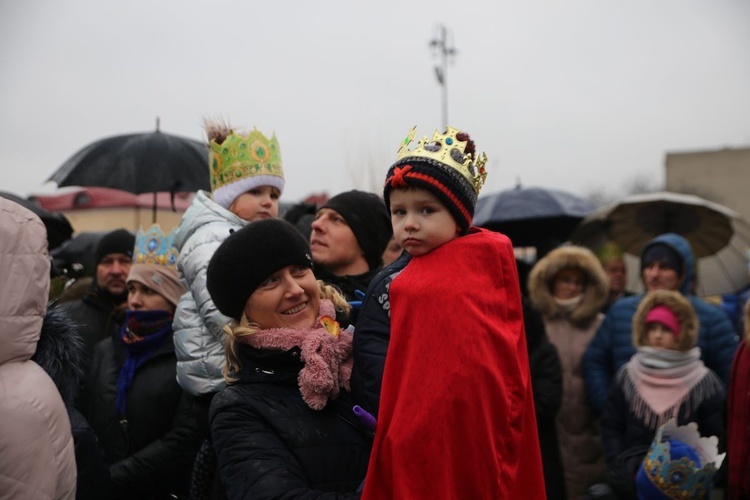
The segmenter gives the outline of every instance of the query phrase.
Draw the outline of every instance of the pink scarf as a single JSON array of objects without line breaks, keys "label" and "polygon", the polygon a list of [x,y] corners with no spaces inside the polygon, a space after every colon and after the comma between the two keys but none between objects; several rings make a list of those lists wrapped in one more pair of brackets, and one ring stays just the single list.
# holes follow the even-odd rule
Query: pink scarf
[{"label": "pink scarf", "polygon": [[695,347],[686,352],[645,347],[639,347],[638,351],[618,374],[617,383],[622,387],[631,411],[650,428],[655,429],[673,417],[677,417],[682,404],[687,404],[688,413],[696,409],[704,400],[717,392],[720,388],[720,384],[715,377],[708,376],[710,372],[700,359],[700,348]]},{"label": "pink scarf", "polygon": [[349,392],[352,366],[352,333],[341,329],[335,319],[335,310],[331,300],[321,299],[318,318],[314,326],[308,329],[277,328],[261,330],[254,334],[238,337],[238,340],[259,349],[272,349],[286,351],[298,346],[301,350],[301,359],[304,364],[298,375],[298,382],[302,398],[311,409],[322,410],[329,401],[337,398],[341,388]]}]

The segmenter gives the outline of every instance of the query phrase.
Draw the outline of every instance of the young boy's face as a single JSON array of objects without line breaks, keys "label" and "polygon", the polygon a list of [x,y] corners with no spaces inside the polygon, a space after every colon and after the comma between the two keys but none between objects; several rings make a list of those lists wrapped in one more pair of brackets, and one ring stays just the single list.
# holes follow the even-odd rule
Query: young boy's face
[{"label": "young boy's face", "polygon": [[407,251],[413,256],[421,256],[457,237],[460,232],[460,228],[446,207],[430,192],[421,188],[409,188],[405,189],[393,189],[390,194],[391,219],[395,240]]},{"label": "young boy's face", "polygon": [[646,327],[646,332],[648,345],[651,347],[673,350],[677,350],[679,342],[677,336],[665,326],[658,322],[651,322]]}]

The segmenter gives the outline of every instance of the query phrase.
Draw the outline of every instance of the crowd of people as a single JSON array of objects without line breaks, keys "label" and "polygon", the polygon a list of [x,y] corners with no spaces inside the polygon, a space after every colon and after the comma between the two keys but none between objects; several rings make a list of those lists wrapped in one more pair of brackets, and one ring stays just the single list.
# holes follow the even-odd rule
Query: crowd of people
[{"label": "crowd of people", "polygon": [[471,226],[476,202],[487,175],[485,158],[467,132],[452,128],[417,141],[412,128],[385,172],[381,195],[355,190],[338,193],[322,205],[278,213],[286,182],[278,139],[255,129],[246,134],[222,122],[206,122],[212,192],[199,191],[176,229],[112,230],[94,248],[95,272],[80,297],[49,297],[50,269],[44,227],[35,215],[13,202],[0,200],[0,498],[226,499],[257,498],[446,498],[614,499],[619,498],[709,498],[719,490],[732,499],[750,498],[750,304],[744,309],[743,321],[733,323],[722,309],[693,295],[696,262],[688,241],[675,233],[662,234],[644,245],[640,258],[644,294],[626,291],[623,252],[611,241],[595,251],[569,244],[553,249],[530,266],[516,260],[511,240],[502,234]]}]

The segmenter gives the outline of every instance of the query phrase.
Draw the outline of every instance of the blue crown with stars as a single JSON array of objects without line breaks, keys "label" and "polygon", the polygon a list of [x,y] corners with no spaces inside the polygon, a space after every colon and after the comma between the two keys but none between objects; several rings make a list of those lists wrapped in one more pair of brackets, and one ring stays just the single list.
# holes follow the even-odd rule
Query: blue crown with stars
[{"label": "blue crown with stars", "polygon": [[141,226],[136,235],[133,259],[134,263],[139,264],[144,264],[155,265],[176,270],[177,257],[180,255],[174,241],[175,229],[165,234],[158,224],[154,224],[145,232]]}]

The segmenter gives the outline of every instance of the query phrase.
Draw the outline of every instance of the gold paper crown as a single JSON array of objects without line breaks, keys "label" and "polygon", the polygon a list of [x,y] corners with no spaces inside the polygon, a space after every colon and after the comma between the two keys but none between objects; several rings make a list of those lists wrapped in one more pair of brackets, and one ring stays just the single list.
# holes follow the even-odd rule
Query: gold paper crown
[{"label": "gold paper crown", "polygon": [[179,253],[174,241],[175,231],[171,231],[165,234],[158,224],[154,224],[146,232],[140,227],[136,235],[134,254],[133,259],[135,264],[145,264],[162,266],[168,268],[176,269],[176,264]]},{"label": "gold paper crown", "polygon": [[212,139],[209,143],[209,160],[211,167],[211,174],[212,190],[241,179],[261,175],[272,175],[284,178],[283,168],[278,141],[275,134],[269,139],[255,127],[248,135],[239,134],[232,131],[220,145]]},{"label": "gold paper crown", "polygon": [[475,159],[472,153],[466,153],[465,148],[468,142],[457,139],[457,134],[462,132],[449,126],[444,134],[435,131],[431,140],[424,136],[419,142],[415,149],[410,150],[409,146],[416,136],[416,126],[413,126],[397,152],[397,162],[405,158],[420,158],[431,159],[456,170],[467,180],[474,190],[478,194],[486,179],[487,175],[485,168],[487,160],[486,154],[482,153]]}]

